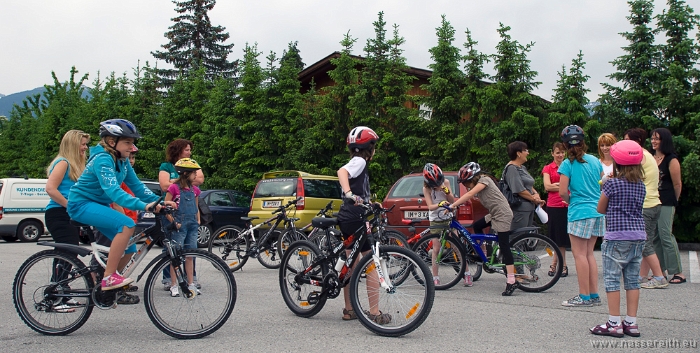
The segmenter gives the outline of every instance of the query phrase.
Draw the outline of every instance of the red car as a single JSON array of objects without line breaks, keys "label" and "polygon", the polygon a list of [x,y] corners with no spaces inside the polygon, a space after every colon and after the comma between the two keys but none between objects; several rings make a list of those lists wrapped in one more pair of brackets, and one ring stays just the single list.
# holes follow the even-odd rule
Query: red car
[{"label": "red car", "polygon": [[[422,195],[423,191],[423,177],[422,173],[412,173],[401,178],[393,185],[383,202],[384,208],[389,208],[396,205],[392,212],[387,214],[388,218],[388,227],[396,230],[408,237],[414,235],[409,232],[409,226],[402,220],[423,219],[425,220],[415,224],[416,232],[420,232],[429,226],[428,215],[428,210]],[[457,216],[458,221],[463,225],[470,225],[475,221],[485,216],[488,212],[477,200],[473,199],[458,207]],[[455,198],[458,198],[468,191],[463,185],[457,183],[458,172],[454,171],[443,171],[445,178],[449,180]]]}]

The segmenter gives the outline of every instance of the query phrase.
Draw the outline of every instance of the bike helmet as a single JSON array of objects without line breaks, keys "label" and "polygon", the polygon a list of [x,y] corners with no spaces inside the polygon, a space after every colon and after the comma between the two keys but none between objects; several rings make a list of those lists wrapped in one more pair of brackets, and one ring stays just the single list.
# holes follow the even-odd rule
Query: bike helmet
[{"label": "bike helmet", "polygon": [[571,145],[575,145],[580,144],[583,140],[585,136],[583,129],[576,125],[569,125],[562,130],[561,135],[562,141]]},{"label": "bike helmet", "polygon": [[441,169],[437,165],[430,163],[426,163],[423,170],[424,182],[431,188],[435,188],[441,186],[445,180],[444,175]]},{"label": "bike helmet", "polygon": [[127,120],[123,119],[111,119],[100,122],[99,137],[111,136],[119,138],[121,137],[132,138],[137,139],[141,137],[134,124]]},{"label": "bike helmet", "polygon": [[610,154],[616,164],[621,165],[637,165],[641,164],[643,157],[643,151],[641,146],[637,143],[631,140],[622,140],[612,145],[610,149]]},{"label": "bike helmet", "polygon": [[359,126],[352,129],[348,136],[346,141],[349,148],[357,152],[364,149],[370,149],[375,145],[379,138],[377,134],[371,129],[367,127],[363,126]]},{"label": "bike helmet", "polygon": [[131,152],[132,154],[138,152],[139,150],[136,145],[132,145],[132,150]]},{"label": "bike helmet", "polygon": [[459,173],[458,182],[461,183],[470,180],[481,171],[480,165],[475,162],[469,162],[459,169]]},{"label": "bike helmet", "polygon": [[194,160],[190,158],[182,158],[175,163],[175,168],[178,173],[178,174],[182,174],[184,172],[190,172],[195,171],[201,169],[200,165]]}]

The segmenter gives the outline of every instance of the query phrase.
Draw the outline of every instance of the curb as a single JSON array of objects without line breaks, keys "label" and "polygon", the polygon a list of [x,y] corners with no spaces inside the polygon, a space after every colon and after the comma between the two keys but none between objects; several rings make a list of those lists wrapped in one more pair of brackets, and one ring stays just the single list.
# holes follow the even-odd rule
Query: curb
[{"label": "curb", "polygon": [[700,251],[700,243],[678,243],[678,246],[679,250],[698,251]]}]

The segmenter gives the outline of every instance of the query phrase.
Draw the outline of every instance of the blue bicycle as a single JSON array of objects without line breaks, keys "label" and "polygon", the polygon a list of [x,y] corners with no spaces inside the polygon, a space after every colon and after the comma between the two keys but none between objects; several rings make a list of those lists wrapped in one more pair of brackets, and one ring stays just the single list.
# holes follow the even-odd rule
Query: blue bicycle
[{"label": "blue bicycle", "polygon": [[[498,272],[505,275],[505,265],[501,262],[497,236],[493,234],[472,234],[456,220],[451,212],[446,210],[444,218],[451,219],[449,226],[433,227],[433,229],[441,229],[440,234],[430,234],[422,238],[413,246],[413,250],[434,270],[436,267],[441,281],[435,288],[441,290],[448,289],[452,287],[462,279],[468,263],[474,281],[479,279],[483,271],[490,273]],[[563,268],[561,259],[562,255],[556,244],[550,238],[537,233],[540,229],[536,227],[525,227],[515,230],[511,236],[511,250],[514,260],[515,272],[516,279],[520,289],[527,292],[542,292],[554,286],[560,277]],[[555,270],[551,277],[548,273],[553,263]],[[438,252],[434,250],[436,241],[440,244]]]}]

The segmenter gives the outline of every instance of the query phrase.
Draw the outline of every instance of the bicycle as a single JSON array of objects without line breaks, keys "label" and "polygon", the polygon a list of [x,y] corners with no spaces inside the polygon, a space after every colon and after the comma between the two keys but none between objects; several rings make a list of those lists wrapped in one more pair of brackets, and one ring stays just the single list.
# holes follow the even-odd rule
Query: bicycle
[{"label": "bicycle", "polygon": [[[265,267],[271,269],[277,269],[280,265],[280,260],[284,252],[282,248],[286,248],[289,243],[281,247],[280,238],[283,234],[276,228],[283,222],[290,227],[284,233],[293,232],[289,239],[296,237],[307,238],[295,229],[294,222],[299,218],[288,218],[286,213],[288,208],[296,204],[301,198],[289,201],[286,205],[278,206],[276,210],[272,212],[274,216],[255,226],[250,222],[259,217],[240,217],[247,223],[245,231],[236,226],[226,226],[216,231],[215,235],[210,238],[208,246],[208,251],[219,256],[227,265],[231,272],[241,269],[250,257],[255,258]],[[272,225],[256,242],[255,231],[264,225]]]},{"label": "bicycle", "polygon": [[[382,210],[369,205],[363,205],[365,225],[329,252],[322,252],[313,242],[303,240],[292,243],[282,259],[279,276],[280,286],[283,298],[286,304],[293,313],[301,317],[312,317],[322,309],[328,298],[337,298],[345,286],[349,285],[351,306],[362,325],[378,335],[395,337],[407,334],[419,327],[427,318],[431,310],[434,299],[434,284],[429,280],[430,272],[425,263],[413,252],[403,247],[380,244],[372,228],[377,226]],[[312,220],[314,227],[325,229],[335,226],[338,219],[317,217]],[[359,250],[368,241],[372,244],[369,253],[361,257]],[[379,314],[371,314],[372,309],[379,309]],[[345,250],[350,251],[346,259]],[[374,214],[374,219],[367,219]]]},{"label": "bicycle", "polygon": [[[505,265],[499,259],[500,250],[497,241],[497,236],[492,234],[472,234],[455,219],[449,211],[447,214],[451,220],[449,226],[435,227],[444,229],[440,234],[431,234],[421,238],[412,248],[427,264],[432,265],[433,242],[438,241],[441,245],[436,258],[440,278],[446,280],[436,285],[436,289],[448,289],[455,285],[462,277],[465,271],[466,263],[476,263],[477,267],[472,274],[474,282],[480,277],[483,271],[489,273],[499,272],[505,275]],[[557,246],[550,238],[537,233],[539,227],[524,227],[515,230],[511,236],[511,250],[514,260],[516,282],[519,289],[528,292],[542,292],[552,287],[559,280],[563,268],[562,261],[556,261],[556,272],[551,277],[547,274],[553,255],[558,260],[563,257]],[[483,251],[481,244],[493,243],[493,249],[488,257]]]},{"label": "bicycle", "polygon": [[[229,318],[236,302],[237,290],[235,279],[222,260],[206,251],[198,250],[182,250],[179,244],[172,242],[162,233],[158,232],[155,238],[144,231],[131,237],[129,245],[145,240],[122,271],[125,277],[129,277],[156,243],[161,240],[166,250],[151,261],[138,277],[138,282],[152,266],[144,287],[144,303],[147,314],[155,326],[165,334],[180,339],[191,339],[205,337],[217,331]],[[20,318],[34,331],[47,335],[66,335],[75,331],[85,324],[95,307],[106,310],[116,308],[117,293],[120,289],[102,291],[100,286],[110,247],[98,245],[92,232],[88,232],[91,249],[69,244],[41,242],[37,244],[54,248],[31,255],[19,268],[13,283],[13,301]],[[175,299],[161,289],[161,275],[164,269],[168,269],[173,264],[182,296]],[[185,257],[195,257],[198,282],[203,286],[201,294],[189,290],[184,268]],[[92,256],[92,260],[87,267],[78,257]],[[174,211],[169,207],[163,207],[161,215]],[[73,222],[80,227],[89,226]]]}]

